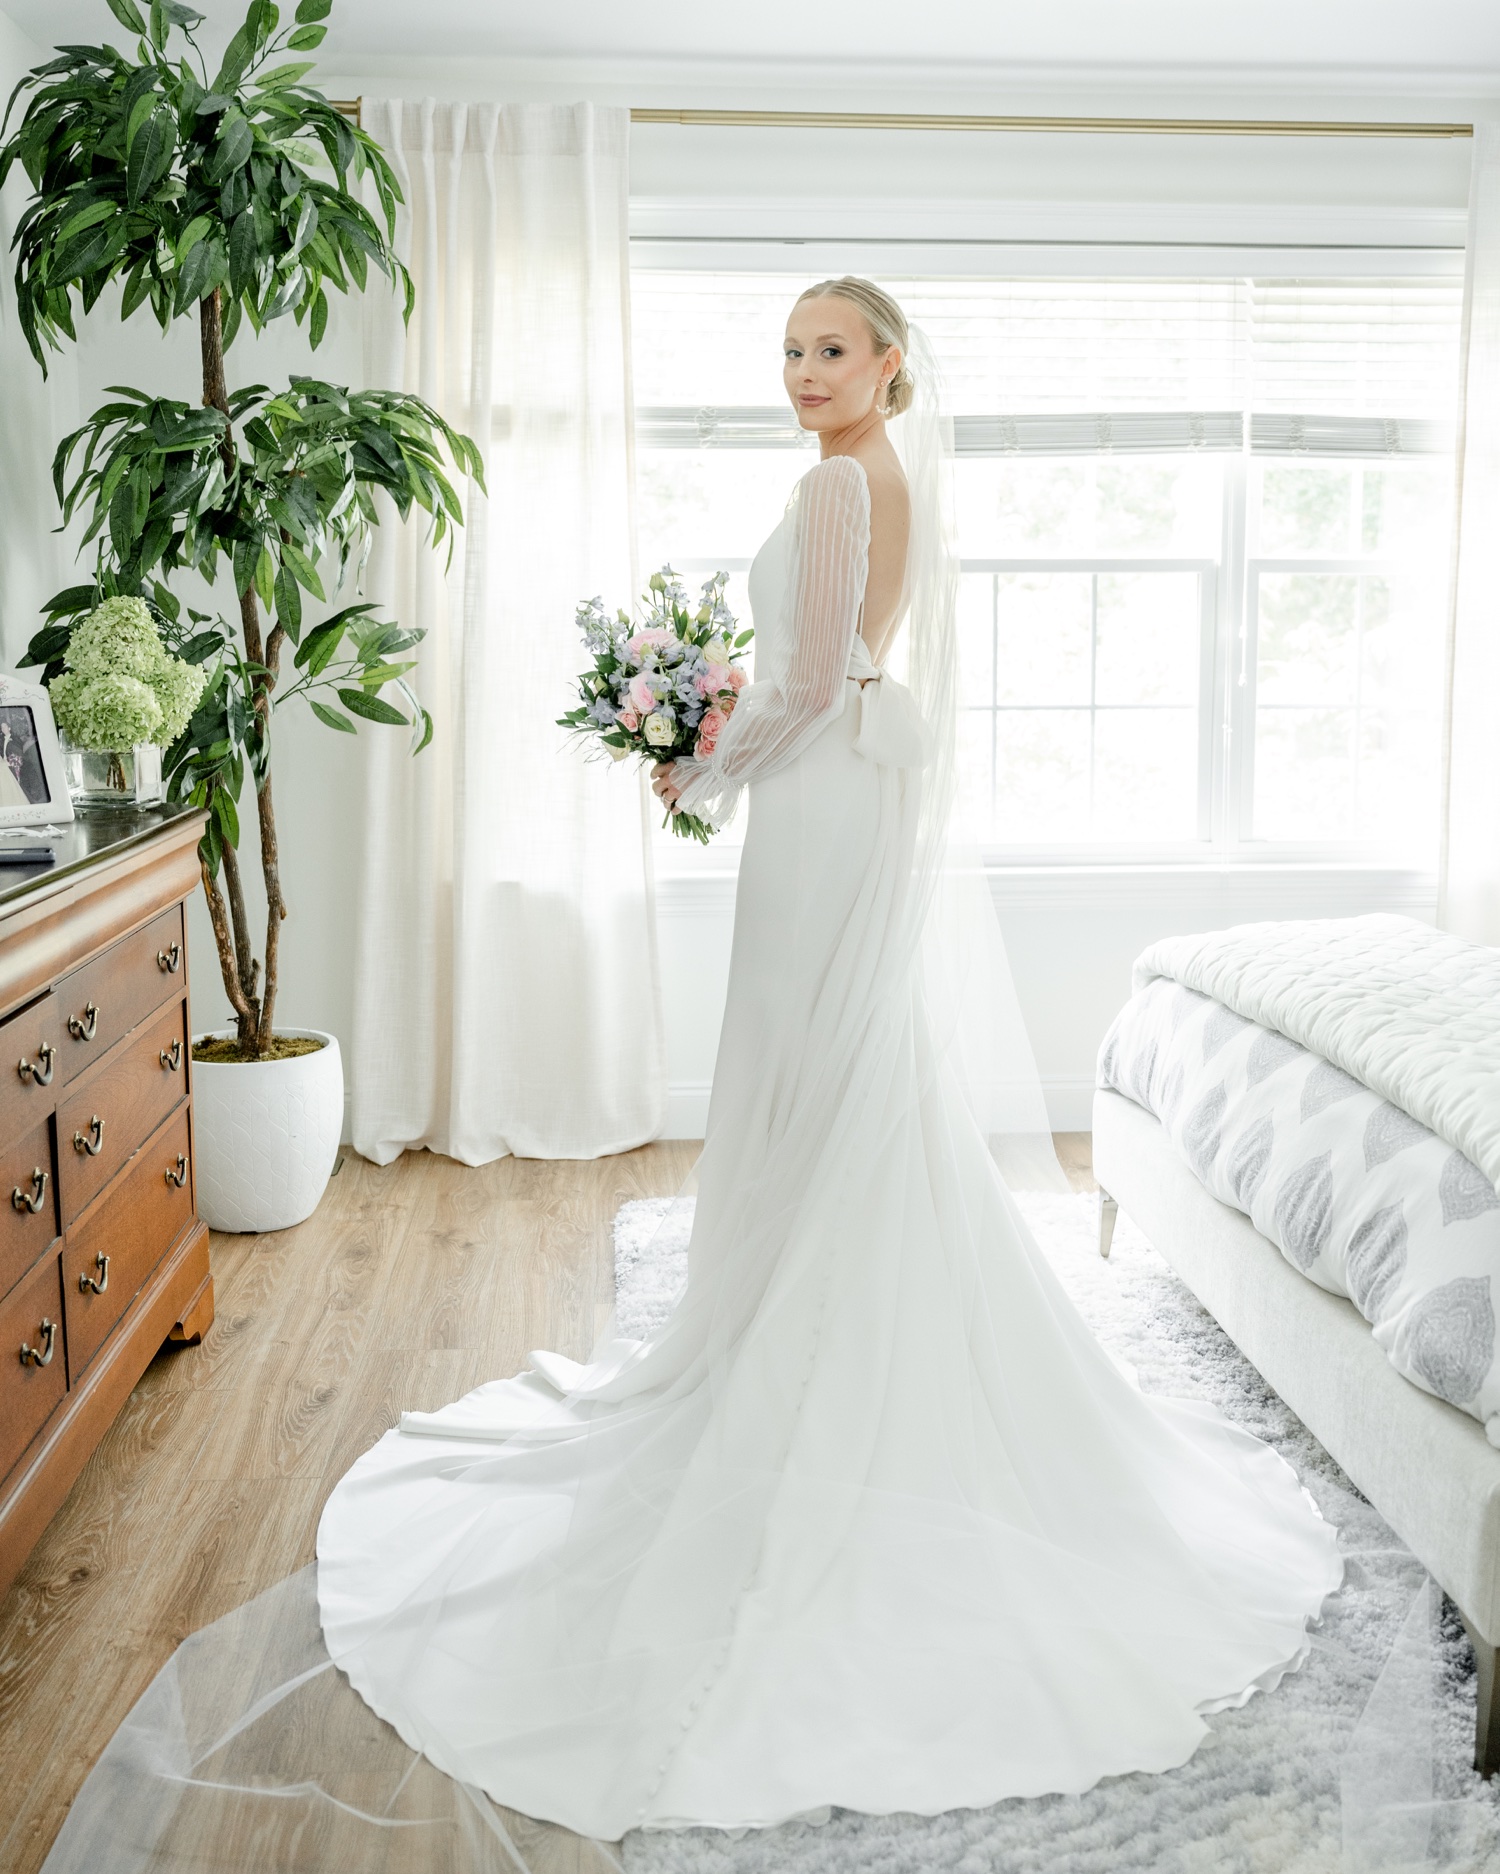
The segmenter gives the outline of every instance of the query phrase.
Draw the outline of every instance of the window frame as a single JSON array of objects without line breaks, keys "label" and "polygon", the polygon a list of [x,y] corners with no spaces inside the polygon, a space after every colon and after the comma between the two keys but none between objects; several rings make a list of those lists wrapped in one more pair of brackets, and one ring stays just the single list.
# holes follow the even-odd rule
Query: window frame
[{"label": "window frame", "polygon": [[[1251,554],[1248,537],[1252,463],[1276,460],[1368,465],[1381,451],[1363,446],[1342,454],[1320,437],[1301,447],[1251,446],[1258,423],[1277,422],[1246,410],[1240,449],[1213,449],[1222,465],[1219,559],[1031,556],[960,559],[960,572],[1195,570],[1200,580],[1198,838],[1185,841],[978,841],[981,861],[989,871],[1053,873],[1167,870],[1193,875],[1265,868],[1368,870],[1424,878],[1435,876],[1438,845],[1436,802],[1430,843],[1420,850],[1376,839],[1290,841],[1254,838],[1255,640],[1259,575],[1268,571],[1323,571],[1355,575],[1403,570],[1389,555],[1288,557]],[[704,243],[692,252],[657,236],[656,251],[632,252],[632,269],[806,275],[817,258],[789,242]],[[1402,274],[1415,278],[1451,278],[1461,270],[1462,249],[1428,248],[1280,252],[1275,257],[1308,280]],[[896,255],[874,243],[844,243],[836,270],[908,277],[1009,276],[971,246],[959,266],[935,245],[912,239]],[[1017,275],[1064,278],[1108,266],[1093,278],[1211,277],[1213,249],[1194,254],[1195,267],[1155,242],[1058,265],[1063,250],[1054,247],[1043,268],[1017,267]],[[682,852],[683,843],[661,834],[656,852],[672,851],[675,871],[692,872],[719,867],[732,848],[736,865],[743,831],[731,828],[714,843],[722,855]],[[673,560],[684,575],[749,569],[748,558]],[[1265,255],[1224,254],[1222,272],[1240,277],[1265,273]],[[1428,432],[1443,428],[1423,420],[1400,419],[1420,454],[1441,453]],[[1047,451],[1052,460],[1084,460],[1100,450],[1071,455]]]}]

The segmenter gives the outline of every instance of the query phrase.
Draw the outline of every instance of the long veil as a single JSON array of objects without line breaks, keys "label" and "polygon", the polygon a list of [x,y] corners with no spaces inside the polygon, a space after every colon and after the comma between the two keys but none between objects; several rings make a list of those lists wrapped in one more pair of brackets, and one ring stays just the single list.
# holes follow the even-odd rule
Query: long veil
[{"label": "long veil", "polygon": [[924,777],[924,795],[917,836],[912,916],[922,954],[921,982],[937,1058],[954,1074],[1006,1180],[1014,1188],[1066,1191],[1069,1187],[1055,1156],[1045,1099],[979,846],[956,821],[958,716],[965,702],[960,692],[957,611],[959,571],[952,501],[953,429],[937,357],[924,331],[912,325],[908,357],[915,383],[911,406],[889,429],[907,477],[913,508],[909,556],[911,603],[905,639],[907,679],[929,729],[934,752]]},{"label": "long veil", "polygon": [[[824,1299],[842,1271],[819,1263],[819,1245],[862,1194],[829,1184],[825,1166],[870,1122],[847,1005],[826,1032],[810,1033],[794,1111],[758,1160],[753,1190],[720,1177],[697,1203],[687,1282],[667,1327],[641,1343],[610,1323],[588,1362],[535,1355],[532,1381],[501,1381],[445,1414],[407,1414],[402,1427],[432,1473],[480,1480],[493,1499],[433,1562],[367,1615],[328,1570],[306,1569],[187,1641],[149,1688],[92,1772],[47,1861],[44,1874],[365,1874],[463,1874],[620,1866],[610,1827],[576,1838],[498,1806],[457,1756],[439,1764],[381,1719],[354,1686],[417,1682],[430,1669],[429,1640],[441,1620],[447,1661],[462,1655],[466,1621],[481,1620],[486,1654],[509,1664],[489,1746],[521,1753],[551,1726],[607,1738],[622,1787],[646,1780],[683,1730],[726,1643],[726,1614],[757,1572],[767,1506],[790,1487],[780,1461],[796,1412],[772,1385],[734,1420],[753,1441],[706,1438],[709,1415],[745,1386],[743,1347],[766,1313],[776,1314],[770,1357],[788,1372],[811,1360]],[[911,600],[903,671],[928,733],[929,757],[906,827],[889,935],[848,1001],[875,1009],[903,972],[923,1004],[920,1091],[956,1084],[1002,1165],[1021,1166],[1024,1182],[1061,1186],[1040,1087],[978,856],[953,835],[959,676],[955,618],[957,571],[947,493],[951,448],[931,346],[913,333],[914,404],[891,428],[912,489]],[[846,1538],[852,1506],[821,1487],[801,1506],[810,1568]],[[661,1226],[680,1228],[697,1182],[688,1180]],[[511,1407],[532,1414],[519,1438],[504,1415]]]}]

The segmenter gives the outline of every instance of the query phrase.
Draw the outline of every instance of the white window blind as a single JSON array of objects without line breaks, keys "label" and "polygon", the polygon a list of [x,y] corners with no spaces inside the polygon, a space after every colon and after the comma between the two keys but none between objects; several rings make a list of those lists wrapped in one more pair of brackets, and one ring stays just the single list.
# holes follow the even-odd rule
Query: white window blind
[{"label": "white window blind", "polygon": [[[1061,455],[1203,451],[1372,457],[1440,453],[1451,448],[1461,287],[1450,280],[906,280],[886,281],[938,351],[959,455]],[[635,277],[636,322],[652,339],[636,359],[640,439],[649,448],[754,448],[811,446],[786,406],[766,402],[767,381],[776,371],[790,284],[780,276],[639,272]]]}]

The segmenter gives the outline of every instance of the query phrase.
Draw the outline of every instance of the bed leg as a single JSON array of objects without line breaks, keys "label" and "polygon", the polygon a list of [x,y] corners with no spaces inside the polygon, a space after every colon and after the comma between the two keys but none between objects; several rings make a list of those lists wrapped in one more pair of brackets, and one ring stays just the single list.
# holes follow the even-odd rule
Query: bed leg
[{"label": "bed leg", "polygon": [[1492,1777],[1500,1767],[1500,1672],[1497,1668],[1497,1647],[1484,1640],[1460,1609],[1464,1625],[1473,1646],[1476,1660],[1477,1704],[1474,1767],[1483,1777]]},{"label": "bed leg", "polygon": [[1109,1257],[1118,1209],[1117,1201],[1101,1186],[1099,1190],[1099,1252],[1102,1258]]}]

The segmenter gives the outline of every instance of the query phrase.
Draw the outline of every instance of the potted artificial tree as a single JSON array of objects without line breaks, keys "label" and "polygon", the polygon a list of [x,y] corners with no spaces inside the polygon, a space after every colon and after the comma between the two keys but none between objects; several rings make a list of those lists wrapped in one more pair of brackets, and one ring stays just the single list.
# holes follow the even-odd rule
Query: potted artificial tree
[{"label": "potted artificial tree", "polygon": [[[372,264],[412,303],[412,282],[392,248],[399,186],[379,146],[304,79],[312,64],[294,56],[320,43],[333,0],[302,0],[285,29],[271,0],[255,0],[213,73],[194,39],[203,16],[174,0],[106,0],[134,47],[70,46],[21,81],[26,109],[0,150],[0,184],[19,162],[34,190],[17,232],[16,294],[22,329],[45,372],[47,347],[75,337],[73,294],[86,312],[112,286],[125,319],[148,302],[164,332],[178,318],[196,319],[202,347],[201,403],[122,388],[59,446],[52,470],[65,522],[79,515],[95,556],[92,581],[56,595],[27,654],[49,681],[65,677],[74,630],[122,597],[143,603],[167,653],[206,672],[192,717],[164,754],[169,797],[207,808],[201,873],[234,1030],[194,1047],[200,1211],[219,1228],[268,1229],[299,1221],[314,1208],[335,1160],[342,1115],[342,1074],[332,1036],[275,1028],[283,897],[272,789],[273,713],[299,697],[329,729],[352,734],[359,720],[407,728],[418,753],[433,724],[405,680],[419,632],[377,620],[364,602],[312,617],[303,595],[326,606],[324,572],[362,559],[382,489],[403,518],[421,507],[436,547],[463,518],[445,463],[483,483],[478,448],[414,395],[382,390],[356,392],[303,375],[283,389],[229,387],[224,359],[237,333],[291,313],[316,348],[328,322],[328,291],[364,290]],[[269,916],[257,957],[239,863],[240,804],[249,781]],[[238,616],[230,623],[185,606],[172,584],[182,574],[232,581]]]}]

